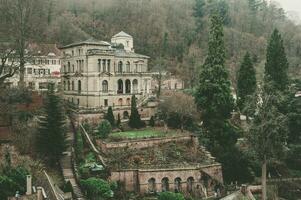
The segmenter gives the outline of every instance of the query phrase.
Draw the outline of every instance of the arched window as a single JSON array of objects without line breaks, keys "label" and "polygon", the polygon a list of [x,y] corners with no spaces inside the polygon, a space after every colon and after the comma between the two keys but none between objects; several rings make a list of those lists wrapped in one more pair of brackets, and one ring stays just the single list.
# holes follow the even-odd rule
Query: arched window
[{"label": "arched window", "polygon": [[148,191],[149,193],[153,193],[156,192],[156,182],[154,178],[152,178],[148,180]]},{"label": "arched window", "polygon": [[131,69],[130,68],[130,63],[129,60],[126,64],[126,72],[129,73]]},{"label": "arched window", "polygon": [[66,81],[63,81],[63,85],[65,91],[66,89]]},{"label": "arched window", "polygon": [[69,61],[68,64],[68,72],[71,72],[71,66]]},{"label": "arched window", "polygon": [[118,94],[122,94],[123,92],[123,82],[120,78],[118,81],[118,87],[117,92]]},{"label": "arched window", "polygon": [[70,81],[68,81],[68,86],[67,84],[68,90],[69,92],[70,90]]},{"label": "arched window", "polygon": [[131,99],[129,98],[126,99],[126,103],[129,107],[131,104]]},{"label": "arched window", "polygon": [[176,192],[180,192],[181,190],[181,178],[177,177],[174,182],[174,191]]},{"label": "arched window", "polygon": [[169,179],[166,177],[162,179],[161,184],[162,188],[162,192],[169,191]]},{"label": "arched window", "polygon": [[81,82],[82,81],[78,80],[78,93],[81,93]]},{"label": "arched window", "polygon": [[119,106],[122,106],[123,104],[123,99],[121,98],[119,98],[118,103]]},{"label": "arched window", "polygon": [[74,81],[72,81],[71,84],[71,89],[73,92],[74,88]]},{"label": "arched window", "polygon": [[193,190],[194,178],[193,177],[189,177],[187,180],[187,192],[191,193]]},{"label": "arched window", "polygon": [[133,86],[132,91],[133,89],[132,93],[136,93],[134,94],[138,93],[138,80],[136,79],[134,79],[132,83],[133,83]]},{"label": "arched window", "polygon": [[123,67],[123,64],[121,60],[118,64],[118,73],[122,73],[123,72],[123,68],[122,70]]},{"label": "arched window", "polygon": [[108,81],[106,80],[105,79],[102,83],[102,92],[104,93],[108,93]]},{"label": "arched window", "polygon": [[125,91],[126,89],[125,93],[128,93],[126,94],[131,93],[131,81],[127,79],[125,82]]}]

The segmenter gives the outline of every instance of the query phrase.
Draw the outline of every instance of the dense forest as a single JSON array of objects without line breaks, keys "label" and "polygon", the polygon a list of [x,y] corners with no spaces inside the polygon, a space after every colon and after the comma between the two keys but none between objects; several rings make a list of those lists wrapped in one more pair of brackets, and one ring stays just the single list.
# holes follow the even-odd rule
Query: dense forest
[{"label": "dense forest", "polygon": [[232,84],[236,82],[237,69],[246,51],[250,52],[255,63],[259,80],[262,76],[267,40],[275,26],[279,29],[283,36],[290,65],[289,72],[292,77],[297,77],[301,75],[300,65],[301,53],[301,26],[297,25],[287,17],[285,11],[275,3],[269,3],[265,0],[145,0],[43,0],[32,1],[31,14],[35,12],[35,19],[30,28],[34,30],[33,34],[29,34],[29,40],[45,43],[57,43],[59,46],[93,37],[102,40],[110,40],[111,36],[122,30],[132,35],[134,39],[136,52],[151,56],[150,69],[156,65],[158,60],[164,61],[162,67],[186,80],[187,87],[194,87],[197,82],[197,72],[205,58],[207,46],[209,17],[210,13],[217,10],[224,19],[227,66],[230,72]]}]

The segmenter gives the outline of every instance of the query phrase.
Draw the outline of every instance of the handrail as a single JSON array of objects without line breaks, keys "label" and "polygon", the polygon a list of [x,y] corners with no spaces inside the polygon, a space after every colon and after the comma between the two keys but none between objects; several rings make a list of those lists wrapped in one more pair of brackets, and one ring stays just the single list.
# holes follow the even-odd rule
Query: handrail
[{"label": "handrail", "polygon": [[97,156],[101,162],[104,167],[106,167],[106,164],[103,158],[100,154],[100,153],[93,143],[88,134],[82,125],[81,123],[80,126],[82,129],[86,139],[87,139],[89,144],[92,149],[97,155]]}]

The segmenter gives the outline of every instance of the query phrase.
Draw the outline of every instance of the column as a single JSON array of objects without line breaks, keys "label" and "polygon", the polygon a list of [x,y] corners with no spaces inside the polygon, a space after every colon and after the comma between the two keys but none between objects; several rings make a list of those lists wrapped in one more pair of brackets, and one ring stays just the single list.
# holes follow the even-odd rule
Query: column
[{"label": "column", "polygon": [[110,74],[111,70],[111,60],[109,58],[107,65],[108,63],[107,68],[107,72],[109,72]]},{"label": "column", "polygon": [[140,85],[141,87],[142,81],[142,80],[141,78],[138,82],[137,88],[138,90],[138,94],[140,94],[141,90]]},{"label": "column", "polygon": [[133,91],[133,80],[131,80],[130,85],[130,92],[132,95]]},{"label": "column", "polygon": [[126,85],[124,80],[122,80],[123,82],[123,92],[121,93],[125,94],[126,89]]},{"label": "column", "polygon": [[146,93],[149,94],[149,82],[150,81],[146,80],[146,86],[147,90]]}]

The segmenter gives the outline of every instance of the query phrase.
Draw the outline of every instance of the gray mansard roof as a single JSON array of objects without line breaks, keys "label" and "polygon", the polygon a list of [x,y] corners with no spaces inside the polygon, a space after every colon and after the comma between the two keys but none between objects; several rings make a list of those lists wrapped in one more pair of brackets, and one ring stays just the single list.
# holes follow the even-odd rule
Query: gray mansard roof
[{"label": "gray mansard roof", "polygon": [[132,52],[126,51],[122,49],[117,49],[114,51],[114,55],[117,57],[123,57],[138,58],[142,58],[146,59],[150,58],[150,57],[140,54],[139,54]]},{"label": "gray mansard roof", "polygon": [[74,43],[61,47],[61,49],[63,49],[77,46],[86,45],[90,45],[105,46],[110,46],[112,45],[108,42],[99,40],[93,38],[89,38],[91,39],[88,39],[84,41]]}]

